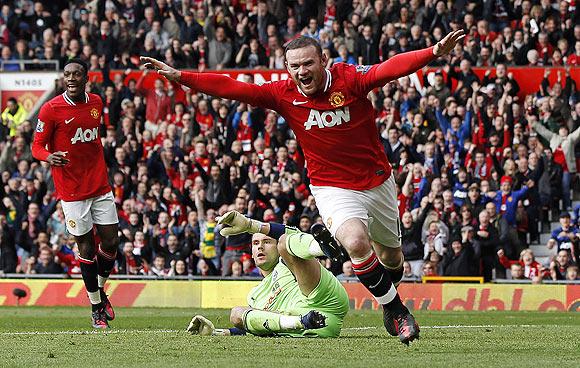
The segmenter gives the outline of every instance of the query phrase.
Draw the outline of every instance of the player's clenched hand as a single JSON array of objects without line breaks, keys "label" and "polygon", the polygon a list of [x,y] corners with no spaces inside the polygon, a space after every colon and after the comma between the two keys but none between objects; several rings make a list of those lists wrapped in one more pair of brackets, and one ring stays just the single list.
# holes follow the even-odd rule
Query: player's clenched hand
[{"label": "player's clenched hand", "polygon": [[197,315],[192,318],[187,328],[187,331],[194,335],[198,334],[202,336],[211,336],[215,330],[215,328],[212,322],[206,318],[200,315]]},{"label": "player's clenched hand", "polygon": [[434,55],[439,57],[447,54],[451,52],[454,48],[457,43],[465,37],[465,32],[461,29],[450,33],[440,41],[436,44],[433,50]]},{"label": "player's clenched hand", "polygon": [[227,236],[239,234],[248,232],[252,234],[259,232],[262,224],[258,221],[246,217],[237,211],[233,210],[228,212],[222,216],[216,218],[218,224],[223,225],[227,225],[227,227],[223,227],[220,231],[221,236]]},{"label": "player's clenched hand", "polygon": [[69,152],[58,151],[49,155],[46,160],[51,166],[64,166],[70,162],[71,161],[66,158],[67,153]]},{"label": "player's clenched hand", "polygon": [[171,81],[179,81],[181,76],[181,72],[160,61],[150,57],[143,57],[143,56],[139,59],[144,63],[144,67],[148,69],[152,69],[157,71],[157,73],[165,77]]}]

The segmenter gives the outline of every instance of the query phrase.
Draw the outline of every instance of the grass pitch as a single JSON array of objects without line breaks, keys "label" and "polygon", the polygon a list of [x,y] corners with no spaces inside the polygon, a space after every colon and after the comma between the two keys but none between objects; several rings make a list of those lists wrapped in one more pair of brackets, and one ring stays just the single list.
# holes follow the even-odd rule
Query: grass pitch
[{"label": "grass pitch", "polygon": [[116,308],[117,319],[110,324],[113,328],[105,332],[90,331],[89,308],[0,307],[0,367],[76,367],[258,367],[262,368],[301,367],[507,367],[580,367],[580,315],[574,313],[494,312],[417,312],[416,316],[422,327],[421,339],[407,348],[395,338],[388,336],[382,327],[382,315],[376,311],[351,311],[347,317],[341,339],[307,339],[240,337],[208,337],[192,336],[184,331],[192,315],[200,313],[211,319],[217,327],[229,327],[227,310],[202,310],[135,308]]}]

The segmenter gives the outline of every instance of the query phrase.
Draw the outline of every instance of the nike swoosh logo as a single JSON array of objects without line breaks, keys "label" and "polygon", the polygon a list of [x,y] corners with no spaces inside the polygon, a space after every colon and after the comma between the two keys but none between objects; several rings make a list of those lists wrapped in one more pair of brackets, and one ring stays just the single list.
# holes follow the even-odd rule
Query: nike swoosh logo
[{"label": "nike swoosh logo", "polygon": [[306,103],[309,101],[297,101],[295,98],[293,101],[293,105],[301,105]]},{"label": "nike swoosh logo", "polygon": [[72,118],[67,120],[66,118],[65,120],[65,124],[69,124],[71,122],[76,118],[74,117]]},{"label": "nike swoosh logo", "polygon": [[377,287],[382,281],[384,275],[382,273],[381,276],[378,282],[374,285],[369,286],[369,289],[373,289]]}]

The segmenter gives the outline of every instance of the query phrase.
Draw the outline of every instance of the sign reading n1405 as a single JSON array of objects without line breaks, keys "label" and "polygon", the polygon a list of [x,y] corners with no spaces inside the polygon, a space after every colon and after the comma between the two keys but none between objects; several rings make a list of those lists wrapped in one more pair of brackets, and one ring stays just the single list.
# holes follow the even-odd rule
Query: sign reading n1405
[{"label": "sign reading n1405", "polygon": [[38,87],[42,85],[42,79],[15,79],[14,82],[15,86],[20,87]]}]

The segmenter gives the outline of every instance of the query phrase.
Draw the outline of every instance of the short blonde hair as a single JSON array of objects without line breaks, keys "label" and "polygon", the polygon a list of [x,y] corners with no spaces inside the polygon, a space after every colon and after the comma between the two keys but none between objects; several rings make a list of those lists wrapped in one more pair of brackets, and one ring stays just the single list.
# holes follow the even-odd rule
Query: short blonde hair
[{"label": "short blonde hair", "polygon": [[536,259],[535,258],[534,254],[532,250],[528,248],[526,248],[520,252],[520,260],[523,260],[523,257],[527,254],[529,253],[532,257],[532,259]]}]

